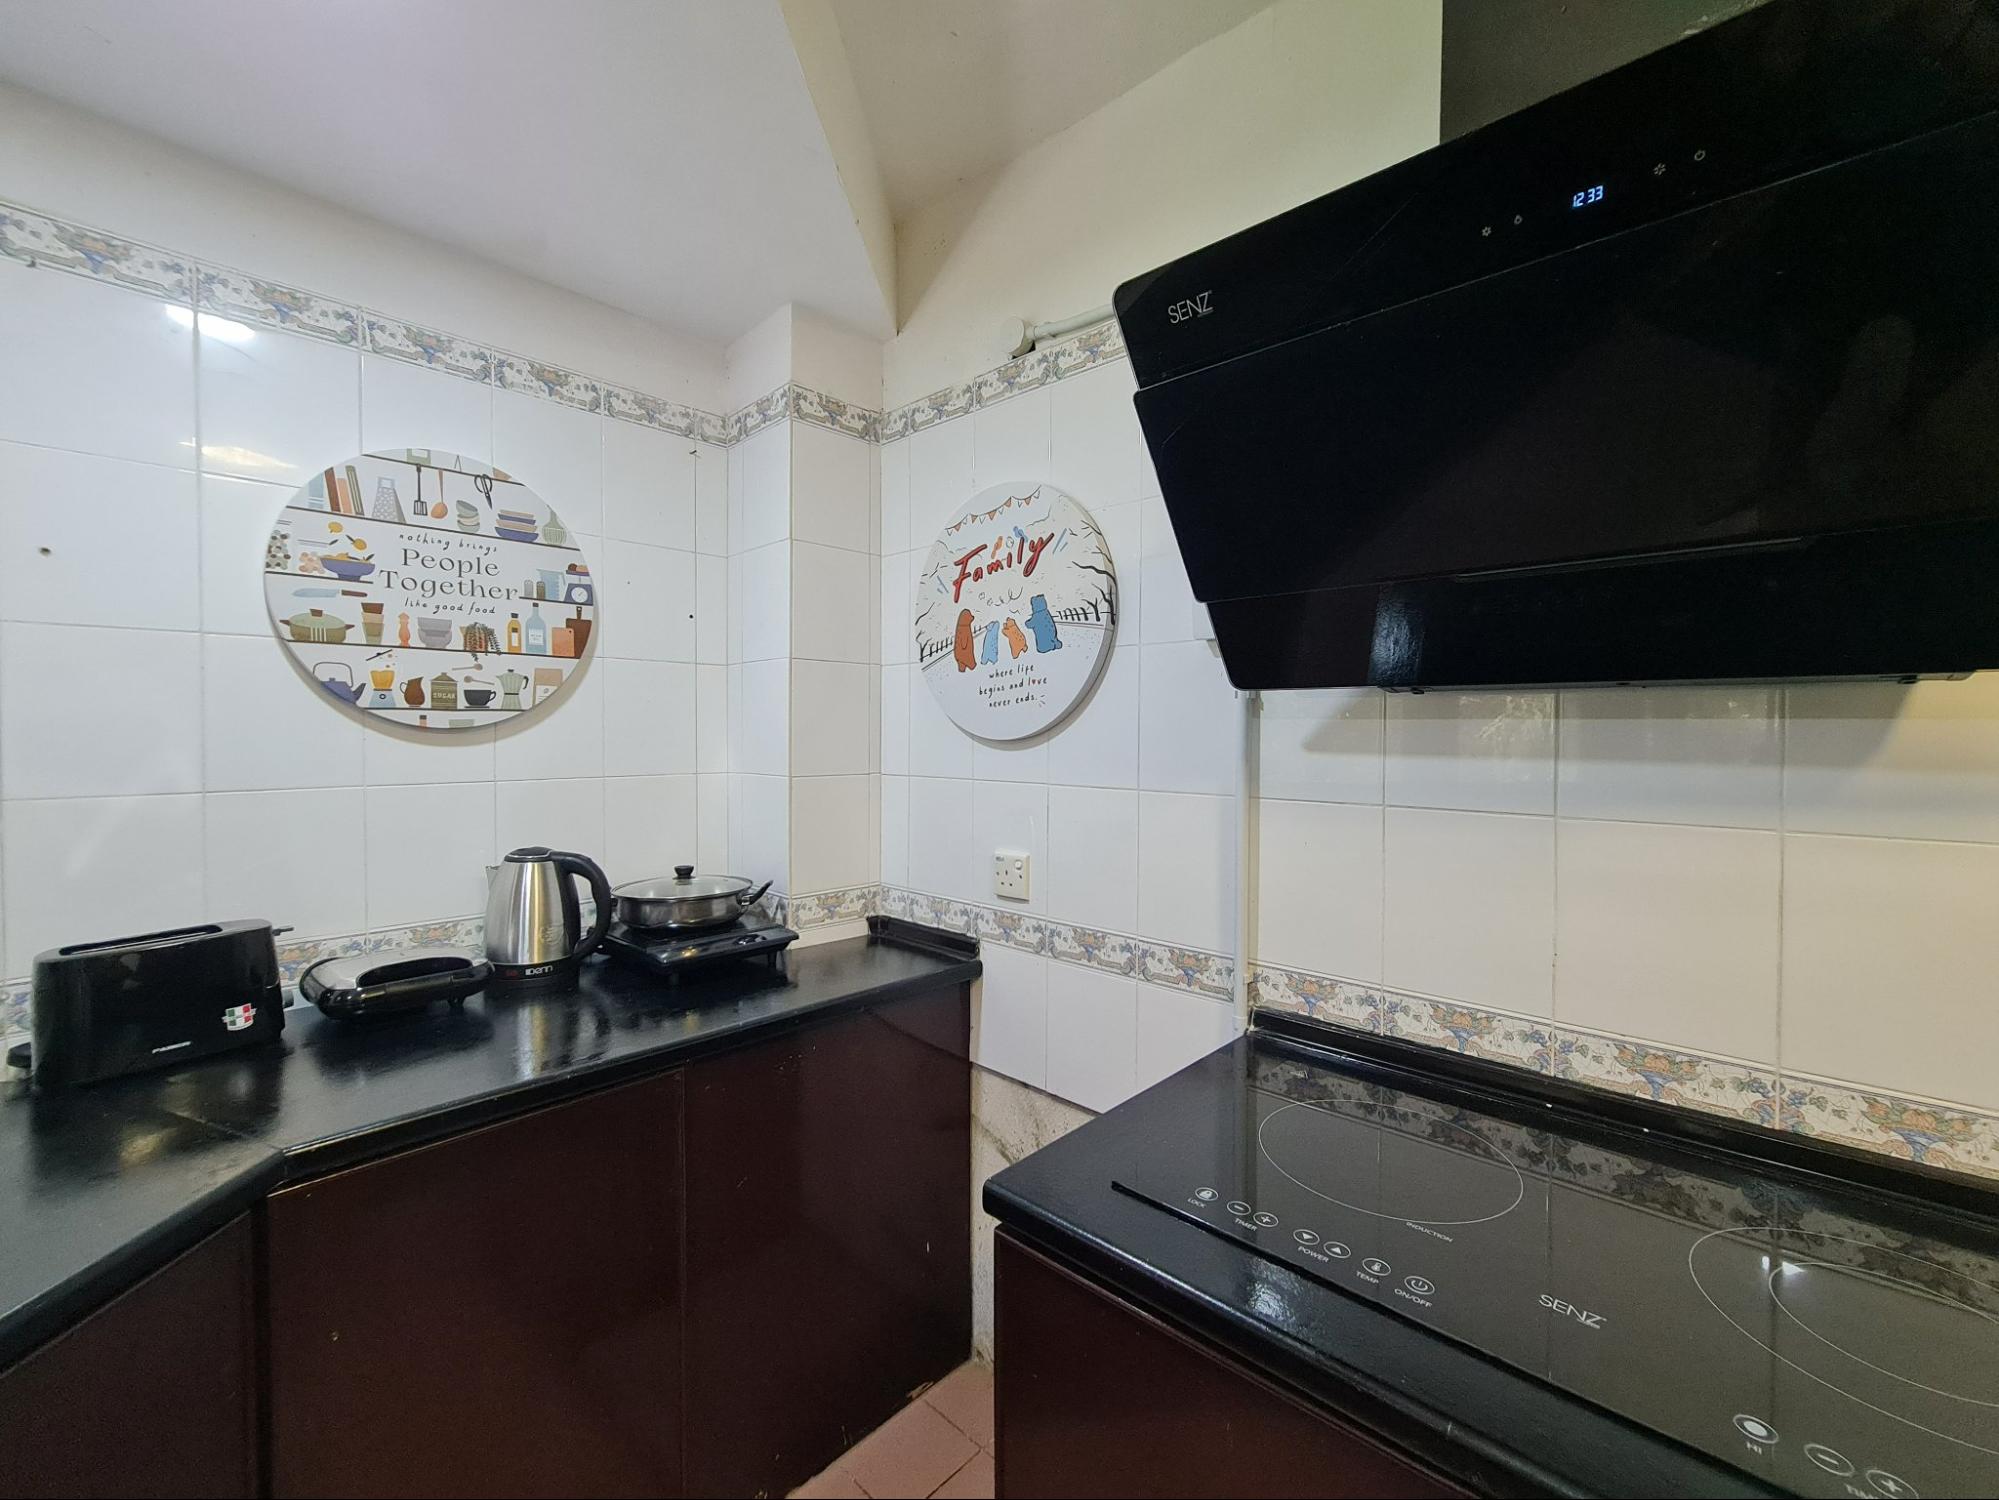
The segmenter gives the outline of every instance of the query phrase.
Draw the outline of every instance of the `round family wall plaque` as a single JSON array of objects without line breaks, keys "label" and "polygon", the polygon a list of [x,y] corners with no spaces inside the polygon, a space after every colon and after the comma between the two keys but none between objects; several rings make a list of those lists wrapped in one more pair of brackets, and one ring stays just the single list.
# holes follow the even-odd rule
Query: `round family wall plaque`
[{"label": "round family wall plaque", "polygon": [[1084,698],[1107,661],[1116,632],[1118,592],[1112,557],[1102,531],[1078,501],[1050,484],[1034,486],[1002,485],[984,490],[942,530],[919,576],[914,602],[914,637],[919,669],[945,713],[962,729],[983,739],[1005,741],[1031,737],[1058,723]]},{"label": "round family wall plaque", "polygon": [[597,620],[596,586],[577,542],[547,502],[500,470],[436,449],[400,449],[356,456],[319,472],[291,496],[267,540],[264,586],[274,629],[322,692],[366,714],[437,732],[485,728],[531,711],[558,694],[587,651]]}]

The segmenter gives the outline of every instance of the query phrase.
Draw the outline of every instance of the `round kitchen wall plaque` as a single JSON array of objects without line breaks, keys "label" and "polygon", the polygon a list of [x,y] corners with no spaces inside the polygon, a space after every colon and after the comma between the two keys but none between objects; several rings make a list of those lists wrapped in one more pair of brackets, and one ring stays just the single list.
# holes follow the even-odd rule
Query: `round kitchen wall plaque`
[{"label": "round kitchen wall plaque", "polygon": [[914,636],[919,668],[944,712],[961,728],[983,739],[1005,741],[1034,736],[1061,721],[1083,699],[1108,659],[1117,620],[1117,584],[1112,558],[1102,531],[1078,501],[1050,484],[1029,487],[1002,485],[984,490],[945,527],[928,555],[914,598]]},{"label": "round kitchen wall plaque", "polygon": [[586,653],[597,622],[595,583],[573,536],[546,502],[500,470],[440,450],[401,449],[361,455],[321,471],[291,496],[267,540],[264,585],[274,628],[321,691],[367,714],[438,732],[486,727],[533,710],[559,692]]}]

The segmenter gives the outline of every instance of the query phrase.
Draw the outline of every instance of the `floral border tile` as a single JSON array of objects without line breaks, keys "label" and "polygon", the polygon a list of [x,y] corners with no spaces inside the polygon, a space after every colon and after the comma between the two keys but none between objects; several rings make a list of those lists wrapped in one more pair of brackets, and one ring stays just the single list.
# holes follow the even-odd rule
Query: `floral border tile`
[{"label": "floral border tile", "polygon": [[790,417],[793,387],[787,383],[774,389],[729,416],[730,442],[739,442],[772,425]]},{"label": "floral border tile", "polygon": [[1065,924],[1050,924],[1048,953],[1054,958],[1120,975],[1137,976],[1139,965],[1139,943],[1136,939],[1120,934]]},{"label": "floral border tile", "polygon": [[801,385],[793,384],[788,388],[790,393],[789,409],[792,418],[840,432],[865,442],[877,442],[881,413]]},{"label": "floral border tile", "polygon": [[861,919],[873,913],[877,905],[878,887],[870,885],[839,889],[793,897],[789,903],[790,925],[801,931],[814,927]]},{"label": "floral border tile", "polygon": [[700,413],[691,407],[624,387],[606,385],[602,387],[605,414],[610,417],[685,437],[695,437],[700,431]]},{"label": "floral border tile", "polygon": [[974,386],[967,383],[934,392],[907,405],[896,413],[901,431],[913,434],[954,418],[970,414],[975,408]]},{"label": "floral border tile", "polygon": [[423,366],[483,384],[492,382],[496,356],[490,349],[446,333],[373,313],[364,313],[363,326],[368,352]]},{"label": "floral border tile", "polygon": [[974,934],[983,941],[992,941],[1026,952],[1040,954],[1049,951],[1049,926],[1042,918],[1015,911],[1006,911],[980,906],[972,908]]},{"label": "floral border tile", "polygon": [[584,411],[599,412],[603,409],[603,388],[596,382],[576,372],[507,354],[499,354],[495,368],[495,383],[505,389],[554,400]]},{"label": "floral border tile", "polygon": [[1060,378],[1052,345],[1016,358],[978,376],[970,383],[973,402],[976,407],[983,407],[1044,386]]},{"label": "floral border tile", "polygon": [[1906,1160],[1999,1178],[1999,1118],[1957,1106],[1924,1101],[1788,1073],[1782,1077],[1779,1111],[1784,1130],[1895,1156]]},{"label": "floral border tile", "polygon": [[1372,990],[1348,982],[1299,971],[1251,963],[1249,971],[1249,991],[1252,1006],[1280,1010],[1373,1033],[1381,1031],[1383,998]]},{"label": "floral border tile", "polygon": [[0,1048],[4,1048],[17,1035],[25,1035],[31,1029],[31,982],[24,979],[0,983]]},{"label": "floral border tile", "polygon": [[359,308],[304,290],[262,280],[234,270],[201,265],[198,277],[198,302],[201,307],[233,319],[326,340],[343,346],[356,347],[361,342]]},{"label": "floral border tile", "polygon": [[43,267],[79,274],[184,303],[192,300],[194,282],[191,264],[163,250],[61,221],[16,205],[0,203],[0,254],[33,267]]},{"label": "floral border tile", "polygon": [[1137,977],[1144,981],[1226,999],[1233,996],[1234,964],[1228,956],[1148,942],[1140,945]]},{"label": "floral border tile", "polygon": [[1554,1070],[1558,1077],[1638,1097],[1772,1127],[1777,1124],[1777,1070],[1648,1043],[1559,1028]]},{"label": "floral border tile", "polygon": [[1417,1041],[1466,1055],[1509,1064],[1542,1074],[1552,1071],[1552,1027],[1548,1022],[1426,997],[1389,993],[1382,997],[1380,1012],[1382,1033],[1401,1039]]}]

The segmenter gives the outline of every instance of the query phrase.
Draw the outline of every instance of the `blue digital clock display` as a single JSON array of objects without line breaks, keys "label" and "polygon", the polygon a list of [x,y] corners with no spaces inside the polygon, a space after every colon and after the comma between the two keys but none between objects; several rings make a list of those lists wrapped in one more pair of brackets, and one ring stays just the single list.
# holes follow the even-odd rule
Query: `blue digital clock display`
[{"label": "blue digital clock display", "polygon": [[1571,195],[1571,209],[1577,209],[1600,202],[1604,198],[1604,184],[1597,184],[1578,191]]}]

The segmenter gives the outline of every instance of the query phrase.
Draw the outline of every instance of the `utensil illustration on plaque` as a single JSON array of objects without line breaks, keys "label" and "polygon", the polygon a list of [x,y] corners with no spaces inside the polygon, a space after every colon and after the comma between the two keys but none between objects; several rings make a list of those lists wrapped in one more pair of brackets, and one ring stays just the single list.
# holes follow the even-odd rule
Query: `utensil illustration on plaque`
[{"label": "utensil illustration on plaque", "polygon": [[945,527],[931,550],[916,590],[913,623],[917,662],[939,705],[961,729],[990,740],[1012,740],[1038,734],[1062,719],[1088,692],[1107,659],[1117,623],[1117,581],[1107,542],[1089,513],[1069,495],[1047,484],[1033,487],[997,486],[982,492]]},{"label": "utensil illustration on plaque", "polygon": [[410,449],[367,454],[323,470],[293,494],[266,541],[266,594],[275,630],[327,696],[363,712],[434,730],[471,729],[534,709],[557,694],[586,652],[595,628],[595,581],[571,533],[544,500],[504,472],[440,450]]}]

